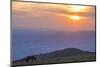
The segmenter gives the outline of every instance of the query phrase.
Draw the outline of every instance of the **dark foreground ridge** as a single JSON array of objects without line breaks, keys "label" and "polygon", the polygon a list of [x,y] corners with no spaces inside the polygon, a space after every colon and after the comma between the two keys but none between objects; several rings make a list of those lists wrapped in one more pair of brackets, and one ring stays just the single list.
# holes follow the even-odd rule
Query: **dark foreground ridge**
[{"label": "dark foreground ridge", "polygon": [[79,49],[73,48],[67,48],[69,49],[59,50],[52,52],[44,54],[36,55],[32,56],[28,56],[22,59],[18,60],[12,62],[12,66],[16,67],[15,66],[33,65],[44,64],[48,64],[61,63],[65,63],[80,62],[85,62],[92,61],[96,61],[96,53],[94,52],[83,51]]}]

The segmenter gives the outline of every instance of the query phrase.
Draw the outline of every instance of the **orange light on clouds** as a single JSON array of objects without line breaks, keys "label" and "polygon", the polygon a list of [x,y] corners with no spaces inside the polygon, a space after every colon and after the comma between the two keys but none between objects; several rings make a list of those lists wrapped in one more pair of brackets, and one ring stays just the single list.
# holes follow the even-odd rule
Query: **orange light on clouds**
[{"label": "orange light on clouds", "polygon": [[79,12],[87,10],[86,9],[86,7],[85,6],[81,6],[71,5],[68,7],[72,10],[71,11],[75,12]]},{"label": "orange light on clouds", "polygon": [[[22,2],[13,2],[12,4],[14,5],[12,6],[14,19],[13,18],[14,26],[13,24],[14,28],[30,29],[49,29],[53,30],[51,29],[56,30],[66,30],[66,29],[71,31],[82,30],[94,30],[95,28],[95,24],[94,26],[95,22],[95,18],[93,18],[95,15],[95,8],[90,6],[73,5],[69,5],[57,4],[49,4],[43,3],[45,4],[40,3]],[[15,24],[16,22],[16,26]],[[90,26],[91,24],[91,28]],[[42,21],[44,22],[41,22]]]}]

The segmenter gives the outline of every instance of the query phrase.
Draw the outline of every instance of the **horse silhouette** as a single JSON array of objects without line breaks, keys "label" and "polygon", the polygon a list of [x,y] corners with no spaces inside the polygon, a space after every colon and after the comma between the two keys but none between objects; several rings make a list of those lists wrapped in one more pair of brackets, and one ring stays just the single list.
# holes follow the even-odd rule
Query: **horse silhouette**
[{"label": "horse silhouette", "polygon": [[27,56],[25,60],[27,62],[36,62],[37,60],[35,56]]}]

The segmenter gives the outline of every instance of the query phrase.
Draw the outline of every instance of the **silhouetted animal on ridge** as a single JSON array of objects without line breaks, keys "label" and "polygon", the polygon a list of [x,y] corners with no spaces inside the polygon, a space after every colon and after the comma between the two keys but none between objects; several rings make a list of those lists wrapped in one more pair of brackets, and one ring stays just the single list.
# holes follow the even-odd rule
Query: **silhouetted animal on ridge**
[{"label": "silhouetted animal on ridge", "polygon": [[25,60],[27,62],[36,62],[37,60],[35,56],[27,56]]}]

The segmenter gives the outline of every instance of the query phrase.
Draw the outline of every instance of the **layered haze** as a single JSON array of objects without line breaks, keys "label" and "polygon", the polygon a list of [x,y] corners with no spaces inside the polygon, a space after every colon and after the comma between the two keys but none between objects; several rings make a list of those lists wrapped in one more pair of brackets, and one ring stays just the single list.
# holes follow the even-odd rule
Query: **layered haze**
[{"label": "layered haze", "polygon": [[95,7],[93,6],[74,5],[54,4],[40,3],[22,2],[18,2],[14,1],[16,2],[12,2],[12,49],[13,59],[15,60],[20,59],[27,56],[31,55],[35,55],[42,54],[58,50],[61,50],[67,48],[77,48],[86,51],[95,52]]}]

